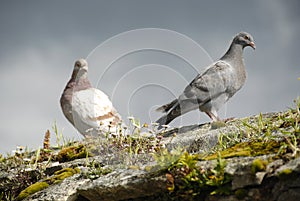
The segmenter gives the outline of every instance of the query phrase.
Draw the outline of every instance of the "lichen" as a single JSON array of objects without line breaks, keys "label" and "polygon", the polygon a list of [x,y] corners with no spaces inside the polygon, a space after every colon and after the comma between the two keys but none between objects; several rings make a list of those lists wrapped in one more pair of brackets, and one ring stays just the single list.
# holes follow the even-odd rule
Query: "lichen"
[{"label": "lichen", "polygon": [[[273,140],[267,141],[260,141],[259,140],[255,141],[245,142],[239,143],[231,147],[221,151],[220,152],[222,158],[243,157],[253,156],[266,155],[278,152],[282,144],[281,142]],[[217,153],[215,153],[203,158],[205,160],[210,160],[218,158]]]},{"label": "lichen", "polygon": [[46,182],[37,182],[33,184],[28,187],[22,191],[21,192],[16,199],[17,201],[22,200],[29,196],[30,195],[31,195],[48,187],[50,185]]},{"label": "lichen", "polygon": [[267,166],[268,162],[259,158],[254,160],[253,161],[251,167],[251,171],[254,175],[257,172],[265,171]]}]

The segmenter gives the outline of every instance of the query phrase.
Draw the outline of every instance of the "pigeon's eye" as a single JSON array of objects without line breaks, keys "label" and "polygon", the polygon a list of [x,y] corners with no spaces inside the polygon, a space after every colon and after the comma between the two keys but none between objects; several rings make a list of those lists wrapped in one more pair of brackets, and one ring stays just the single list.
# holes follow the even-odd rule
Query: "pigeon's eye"
[{"label": "pigeon's eye", "polygon": [[245,40],[249,40],[251,38],[249,36],[245,35],[244,38]]}]

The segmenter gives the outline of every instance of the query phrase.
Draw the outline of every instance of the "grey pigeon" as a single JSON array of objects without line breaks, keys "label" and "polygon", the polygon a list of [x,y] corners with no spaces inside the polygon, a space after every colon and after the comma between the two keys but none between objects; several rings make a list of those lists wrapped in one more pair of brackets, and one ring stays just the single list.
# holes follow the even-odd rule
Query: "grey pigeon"
[{"label": "grey pigeon", "polygon": [[252,36],[244,31],[235,36],[227,52],[217,61],[212,64],[202,73],[197,75],[195,79],[187,86],[182,94],[178,98],[167,104],[158,108],[156,110],[168,113],[156,121],[160,125],[166,125],[179,116],[196,109],[206,113],[213,121],[220,121],[217,112],[244,84],[246,79],[246,73],[243,55],[243,49],[248,46],[250,46],[255,49],[254,41]]},{"label": "grey pigeon", "polygon": [[72,125],[85,137],[90,136],[96,136],[100,134],[106,134],[107,132],[116,133],[118,126],[121,121],[121,117],[113,106],[107,95],[101,91],[93,87],[88,79],[88,65],[87,60],[81,59],[75,62],[74,69],[71,78],[67,84],[60,99],[60,102],[63,113]]}]

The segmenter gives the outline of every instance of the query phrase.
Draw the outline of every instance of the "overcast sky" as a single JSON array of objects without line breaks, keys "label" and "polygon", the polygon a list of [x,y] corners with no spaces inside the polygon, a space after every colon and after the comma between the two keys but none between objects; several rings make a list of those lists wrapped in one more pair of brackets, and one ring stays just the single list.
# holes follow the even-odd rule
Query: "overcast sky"
[{"label": "overcast sky", "polygon": [[[280,111],[288,108],[299,94],[300,81],[296,79],[300,76],[299,38],[300,26],[299,1],[285,1],[267,0],[241,1],[237,0],[219,1],[212,0],[208,1],[154,1],[78,1],[71,0],[67,1],[17,1],[1,1],[0,12],[0,69],[1,112],[0,117],[0,153],[9,152],[19,145],[37,148],[42,145],[44,134],[48,128],[52,133],[52,144],[56,142],[51,125],[56,121],[59,128],[67,138],[81,139],[81,136],[64,117],[59,106],[59,99],[64,88],[71,75],[75,60],[86,57],[89,64],[89,77],[94,86],[102,90],[110,96],[114,105],[125,120],[130,115],[140,118],[142,122],[152,122],[162,114],[154,112],[155,107],[168,102],[180,94],[188,83],[211,62],[221,57],[227,49],[232,38],[240,31],[246,31],[253,35],[257,48],[254,52],[250,47],[243,50],[248,76],[245,86],[226,105],[220,112],[221,117],[242,117],[263,112]],[[172,123],[173,126],[208,122],[209,120],[205,115],[195,111]]]}]

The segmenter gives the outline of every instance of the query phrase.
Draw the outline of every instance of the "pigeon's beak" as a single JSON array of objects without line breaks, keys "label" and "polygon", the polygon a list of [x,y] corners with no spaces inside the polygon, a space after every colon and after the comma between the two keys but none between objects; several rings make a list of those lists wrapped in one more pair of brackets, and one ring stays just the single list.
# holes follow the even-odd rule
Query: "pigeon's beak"
[{"label": "pigeon's beak", "polygon": [[256,47],[255,44],[253,43],[255,42],[250,42],[249,44],[255,51]]},{"label": "pigeon's beak", "polygon": [[88,71],[88,67],[89,66],[85,65],[81,68],[84,69],[86,71]]}]

